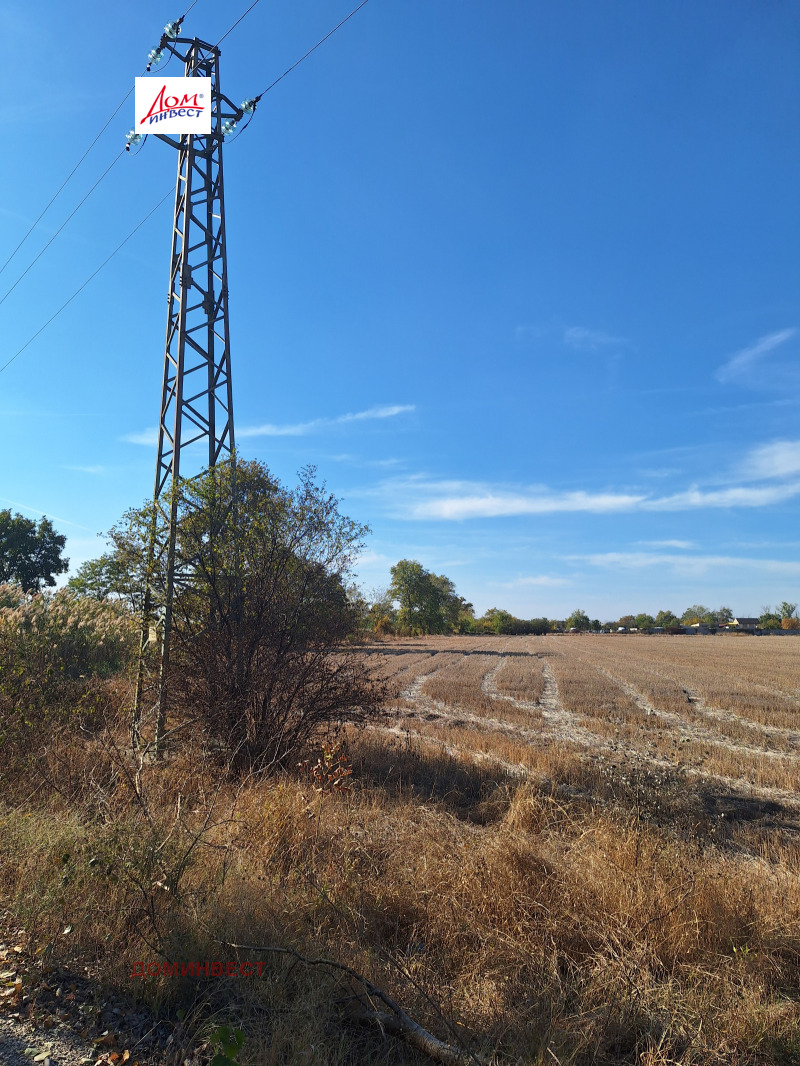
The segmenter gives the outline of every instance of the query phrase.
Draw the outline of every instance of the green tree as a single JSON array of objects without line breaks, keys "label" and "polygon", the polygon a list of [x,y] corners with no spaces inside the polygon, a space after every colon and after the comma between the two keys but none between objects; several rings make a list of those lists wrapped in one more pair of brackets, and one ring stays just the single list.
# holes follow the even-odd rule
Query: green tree
[{"label": "green tree", "polygon": [[[230,462],[221,464],[200,477],[177,485],[176,569],[181,575],[174,592],[170,666],[167,689],[170,714],[199,718],[218,747],[244,769],[262,769],[285,764],[318,729],[332,722],[362,721],[377,710],[383,690],[370,679],[365,663],[349,648],[348,638],[359,629],[360,609],[348,592],[353,568],[368,529],[340,513],[337,499],[316,483],[314,468],[302,470],[297,488],[287,489],[261,463],[236,461],[236,517],[233,521],[233,482]],[[151,504],[128,512],[109,535],[121,560],[134,575],[143,573],[154,512]],[[156,509],[156,559],[152,574],[155,602],[164,602],[166,515]]]},{"label": "green tree", "polygon": [[631,614],[620,617],[616,626],[628,629],[634,628],[636,624],[636,617]]},{"label": "green tree", "polygon": [[780,614],[777,610],[773,611],[769,604],[762,607],[762,612],[758,620],[759,627],[763,629],[777,629],[781,628],[781,623],[782,619]]},{"label": "green tree", "polygon": [[574,629],[582,632],[590,630],[592,624],[586,612],[580,609],[575,609],[565,622],[565,626],[567,630]]},{"label": "green tree", "polygon": [[655,619],[656,626],[665,628],[668,627],[680,625],[680,619],[672,612],[668,610],[660,610]]},{"label": "green tree", "polygon": [[365,611],[363,627],[375,632],[386,633],[393,633],[396,616],[396,612],[392,598],[386,587],[372,589],[365,598]]},{"label": "green tree", "polygon": [[458,631],[459,621],[474,616],[474,610],[473,605],[457,594],[454,583],[447,576],[431,574],[430,580],[437,590],[440,598],[440,609],[445,625],[445,630]]},{"label": "green tree", "polygon": [[781,619],[787,619],[797,617],[797,603],[792,603],[784,600],[776,609],[776,613],[780,613]]},{"label": "green tree", "polygon": [[460,616],[473,614],[473,607],[456,594],[453,582],[444,575],[437,575],[425,569],[417,560],[400,560],[390,571],[392,579],[389,592],[394,602],[398,602],[397,624],[400,629],[413,633],[436,634],[452,631],[457,627]]},{"label": "green tree", "polygon": [[652,615],[642,613],[635,616],[635,627],[639,630],[644,630],[649,629],[655,626],[656,622]]},{"label": "green tree", "polygon": [[87,561],[80,566],[76,574],[68,580],[67,585],[74,594],[98,600],[119,599],[125,601],[134,612],[141,609],[141,597],[137,574],[130,571],[124,559],[116,551],[106,553],[95,559]]},{"label": "green tree", "polygon": [[696,623],[716,624],[716,614],[703,605],[692,605],[685,610],[681,617],[681,622],[686,625],[692,625]]},{"label": "green tree", "polygon": [[716,616],[716,621],[720,624],[725,624],[733,621],[734,616],[731,608],[722,606],[715,612]]},{"label": "green tree", "polygon": [[26,591],[39,592],[43,587],[55,585],[55,577],[68,569],[69,561],[62,554],[67,538],[56,532],[50,520],[44,517],[37,523],[17,513],[13,516],[9,509],[0,510],[0,583],[17,583]]},{"label": "green tree", "polygon": [[499,635],[511,635],[514,631],[516,619],[507,611],[493,607],[486,611],[482,620],[484,629],[487,629]]}]

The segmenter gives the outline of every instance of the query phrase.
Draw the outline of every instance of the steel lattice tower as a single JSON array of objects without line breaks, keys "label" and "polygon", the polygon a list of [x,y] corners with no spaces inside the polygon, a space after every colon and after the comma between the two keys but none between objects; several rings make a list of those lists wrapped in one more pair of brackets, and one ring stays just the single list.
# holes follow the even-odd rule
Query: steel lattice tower
[{"label": "steel lattice tower", "polygon": [[[219,49],[198,39],[162,38],[162,46],[184,62],[185,75],[212,78],[211,131],[208,135],[157,136],[177,150],[178,160],[172,238],[167,322],[151,532],[133,729],[138,733],[144,695],[146,649],[160,636],[155,747],[157,752],[164,729],[173,597],[176,581],[176,530],[179,478],[196,475],[225,459],[235,460],[229,326],[222,147],[224,136],[244,113],[219,91]],[[155,533],[159,509],[166,518],[168,509],[167,544],[158,546],[166,555],[162,602],[156,602],[151,579],[157,546]],[[198,442],[204,442],[202,461],[198,462]]]}]

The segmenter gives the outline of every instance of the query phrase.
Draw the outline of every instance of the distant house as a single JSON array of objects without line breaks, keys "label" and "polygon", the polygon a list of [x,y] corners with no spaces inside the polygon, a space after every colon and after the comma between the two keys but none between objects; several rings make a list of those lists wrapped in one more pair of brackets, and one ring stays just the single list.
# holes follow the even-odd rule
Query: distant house
[{"label": "distant house", "polygon": [[752,631],[758,628],[759,623],[757,618],[741,617],[735,617],[727,626],[727,628],[733,630],[750,630]]},{"label": "distant house", "polygon": [[687,634],[702,634],[706,635],[709,634],[709,625],[704,622],[697,622],[692,624],[691,624],[684,627]]}]

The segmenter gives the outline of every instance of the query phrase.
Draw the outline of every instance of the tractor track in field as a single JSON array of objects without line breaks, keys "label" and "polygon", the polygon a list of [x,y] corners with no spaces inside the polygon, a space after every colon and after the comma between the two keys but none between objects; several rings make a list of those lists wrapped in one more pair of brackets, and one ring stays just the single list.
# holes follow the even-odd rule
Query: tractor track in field
[{"label": "tractor track in field", "polygon": [[[732,740],[687,719],[675,712],[660,710],[653,705],[641,691],[604,668],[598,666],[597,669],[626,693],[639,709],[649,716],[654,716],[675,727],[682,740],[696,741],[748,756],[775,758],[800,759],[800,751],[785,751],[756,747],[745,744],[737,744]],[[721,710],[716,714],[702,702],[700,697],[689,690],[685,690],[689,695],[689,701],[701,714],[721,720],[729,720],[727,713]],[[794,732],[779,730],[774,727],[769,732],[788,733],[788,739],[796,739],[800,744],[800,735]],[[737,721],[738,716],[734,716],[732,721]]]},{"label": "tractor track in field", "polygon": [[[713,781],[718,785],[798,806],[798,796],[781,788],[755,784],[748,780],[711,772],[663,757],[622,737],[606,738],[586,727],[580,714],[566,710],[562,703],[555,674],[546,657],[541,655],[544,689],[539,700],[524,700],[499,691],[496,678],[506,661],[503,657],[481,678],[481,692],[500,707],[506,703],[516,710],[536,717],[536,724],[530,728],[497,716],[480,715],[459,706],[433,699],[424,692],[425,683],[452,661],[413,679],[401,692],[393,725],[375,725],[370,728],[388,735],[431,745],[455,758],[490,764],[513,776],[540,776],[538,772],[490,753],[476,750],[413,727],[412,722],[433,727],[471,727],[482,734],[496,734],[539,749],[545,744],[562,743],[573,750],[579,749],[579,758],[645,765],[664,770],[679,771],[694,779]],[[657,710],[641,691],[605,669],[594,664],[611,681],[620,687],[646,716],[659,718],[678,732],[682,742],[695,741],[752,757],[800,758],[800,753],[795,754],[739,745],[671,712]],[[690,703],[711,719],[736,721],[759,728],[759,724],[705,704],[696,693],[689,691]],[[763,733],[800,738],[795,731],[766,726]]]}]

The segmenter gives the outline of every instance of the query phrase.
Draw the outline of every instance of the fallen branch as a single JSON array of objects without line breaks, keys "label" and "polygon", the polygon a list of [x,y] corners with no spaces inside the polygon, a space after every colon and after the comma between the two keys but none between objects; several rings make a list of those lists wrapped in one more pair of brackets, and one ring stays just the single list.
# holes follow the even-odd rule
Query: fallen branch
[{"label": "fallen branch", "polygon": [[[357,993],[354,997],[361,1005],[362,1009],[350,1015],[357,1021],[376,1024],[384,1031],[400,1037],[435,1061],[451,1066],[486,1065],[486,1061],[465,1048],[457,1048],[434,1036],[415,1021],[387,994],[349,966],[331,959],[306,957],[292,948],[238,944],[224,941],[224,946],[238,950],[286,955],[307,966],[322,966],[334,969],[348,976],[363,988],[367,997]],[[387,1010],[377,1009],[371,1000],[379,1001]]]}]

